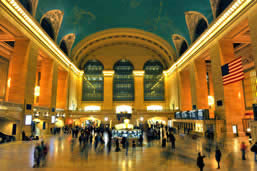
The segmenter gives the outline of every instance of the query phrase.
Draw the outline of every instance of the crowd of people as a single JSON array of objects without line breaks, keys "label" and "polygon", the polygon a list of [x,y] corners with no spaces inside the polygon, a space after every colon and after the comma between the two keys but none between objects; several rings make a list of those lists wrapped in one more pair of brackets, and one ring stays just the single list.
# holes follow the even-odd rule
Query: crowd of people
[{"label": "crowd of people", "polygon": [[[114,138],[112,134],[112,130],[108,128],[98,128],[90,126],[84,129],[79,127],[67,128],[63,128],[62,130],[64,134],[71,134],[71,152],[73,152],[76,143],[79,142],[79,150],[82,156],[84,156],[87,160],[89,151],[93,147],[94,151],[98,154],[102,153],[106,150],[108,155],[111,151],[118,152],[122,151],[123,148],[127,156],[128,154],[130,145],[133,150],[137,147],[143,147],[143,141],[145,136],[149,148],[154,140],[160,140],[161,147],[171,152],[171,153],[175,153],[176,145],[175,145],[177,135],[175,131],[162,126],[158,127],[151,127],[141,131],[145,132],[137,139],[131,139],[124,137]],[[49,149],[48,144],[41,140],[41,143],[37,143],[35,147],[34,154],[34,159],[35,163],[33,167],[40,167],[46,165],[46,161],[47,155]],[[197,167],[202,171],[205,166],[204,159],[206,156],[199,152],[197,156],[196,163]],[[215,158],[217,162],[217,169],[221,168],[220,164],[222,155],[222,151],[217,144],[216,142]],[[243,141],[240,146],[240,149],[242,153],[242,160],[246,160],[246,156],[247,146]],[[254,158],[257,163],[257,141],[250,149],[254,154]],[[206,154],[210,153],[213,143],[210,143],[207,137],[207,141],[205,150]],[[167,149],[167,142],[171,142]],[[115,147],[112,151],[112,146]],[[57,131],[59,135],[59,130]]]}]

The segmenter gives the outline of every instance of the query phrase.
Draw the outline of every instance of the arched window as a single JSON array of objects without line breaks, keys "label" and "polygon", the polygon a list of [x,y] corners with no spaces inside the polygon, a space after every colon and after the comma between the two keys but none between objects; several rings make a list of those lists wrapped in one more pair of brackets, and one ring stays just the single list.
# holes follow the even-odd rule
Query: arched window
[{"label": "arched window", "polygon": [[193,42],[194,41],[208,28],[207,22],[203,19],[200,19],[198,22],[198,23],[195,30],[194,38]]},{"label": "arched window", "polygon": [[103,85],[104,87],[103,73],[102,73],[104,68],[103,66],[99,61],[95,60],[90,60],[85,64],[84,69],[83,89],[82,97],[82,101],[103,101]]},{"label": "arched window", "polygon": [[60,45],[60,49],[68,56],[68,49],[66,44],[64,40],[62,40]]},{"label": "arched window", "polygon": [[27,11],[31,14],[32,14],[32,4],[30,0],[19,0],[20,2]]},{"label": "arched window", "polygon": [[54,40],[55,40],[55,37],[54,30],[51,23],[49,19],[45,18],[43,18],[42,22],[41,20],[41,25],[42,27],[50,37]]},{"label": "arched window", "polygon": [[233,3],[233,0],[220,0],[217,6],[216,14],[216,18],[217,17],[229,6],[232,1]]},{"label": "arched window", "polygon": [[144,66],[145,75],[144,76],[144,100],[147,101],[163,101],[164,99],[164,81],[163,72],[163,68],[162,64],[159,61],[153,60],[146,62]]},{"label": "arched window", "polygon": [[134,99],[134,84],[133,71],[134,67],[133,66],[128,60],[123,59],[119,61],[114,65],[114,71],[115,71],[113,83],[113,100],[116,101],[133,101]]},{"label": "arched window", "polygon": [[179,51],[179,56],[181,56],[188,48],[188,46],[185,40],[184,40],[181,45],[181,47]]}]

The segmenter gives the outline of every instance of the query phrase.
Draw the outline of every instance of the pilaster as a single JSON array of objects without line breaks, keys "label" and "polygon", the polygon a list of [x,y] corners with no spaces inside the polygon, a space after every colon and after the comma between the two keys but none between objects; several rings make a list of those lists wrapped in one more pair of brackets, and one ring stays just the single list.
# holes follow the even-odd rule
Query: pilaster
[{"label": "pilaster", "polygon": [[110,71],[105,70],[104,72],[103,70],[104,78],[104,95],[103,110],[112,110],[113,108],[113,81],[114,71],[110,70]]},{"label": "pilaster", "polygon": [[144,110],[144,71],[133,71],[134,79],[134,83],[135,95],[134,108],[137,110]]}]

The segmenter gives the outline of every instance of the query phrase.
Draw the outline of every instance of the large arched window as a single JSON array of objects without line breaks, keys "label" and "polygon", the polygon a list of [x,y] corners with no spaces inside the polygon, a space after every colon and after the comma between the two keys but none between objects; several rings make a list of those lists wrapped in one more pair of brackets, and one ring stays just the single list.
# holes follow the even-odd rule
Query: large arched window
[{"label": "large arched window", "polygon": [[233,0],[220,0],[217,6],[216,14],[216,18],[217,17],[229,6],[232,1],[233,3]]},{"label": "large arched window", "polygon": [[184,40],[181,45],[181,47],[179,51],[179,56],[181,56],[188,48],[188,46],[185,40]]},{"label": "large arched window", "polygon": [[164,83],[163,68],[162,64],[159,61],[153,60],[146,62],[144,66],[145,75],[144,76],[144,100],[147,101],[162,101],[165,99],[164,96]]},{"label": "large arched window", "polygon": [[31,14],[32,14],[32,4],[30,0],[19,0],[20,2],[27,11]]},{"label": "large arched window", "polygon": [[60,48],[68,57],[68,49],[66,44],[64,40],[62,40],[60,44]]},{"label": "large arched window", "polygon": [[103,101],[103,88],[104,84],[103,75],[103,71],[104,67],[103,66],[99,61],[95,60],[90,60],[85,64],[84,69],[83,89],[82,101]]},{"label": "large arched window", "polygon": [[49,19],[45,18],[43,18],[41,22],[41,25],[42,27],[50,37],[54,40],[55,40],[55,37],[54,30],[51,23]]},{"label": "large arched window", "polygon": [[116,101],[133,101],[134,99],[134,87],[133,68],[134,68],[132,64],[127,60],[124,59],[119,61],[114,65],[114,71],[115,71],[113,83],[113,100]]},{"label": "large arched window", "polygon": [[204,19],[200,19],[198,22],[198,23],[195,30],[194,38],[193,42],[194,41],[208,28],[208,24],[207,23]]}]

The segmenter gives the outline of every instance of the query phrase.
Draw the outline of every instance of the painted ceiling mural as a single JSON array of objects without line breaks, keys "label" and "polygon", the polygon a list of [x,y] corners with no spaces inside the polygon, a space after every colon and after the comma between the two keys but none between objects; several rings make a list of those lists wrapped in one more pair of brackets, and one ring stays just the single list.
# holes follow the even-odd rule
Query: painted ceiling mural
[{"label": "painted ceiling mural", "polygon": [[154,33],[172,44],[172,34],[179,34],[184,37],[190,43],[190,38],[185,19],[185,12],[190,11],[195,11],[199,12],[205,16],[210,24],[213,19],[211,6],[209,0],[135,0],[39,0],[38,4],[36,17],[39,22],[41,18],[48,11],[56,9],[61,10],[64,14],[62,23],[57,40],[58,42],[66,35],[70,33],[75,33],[76,37],[74,45],[89,35],[106,29],[117,28],[134,28],[143,30]]}]

